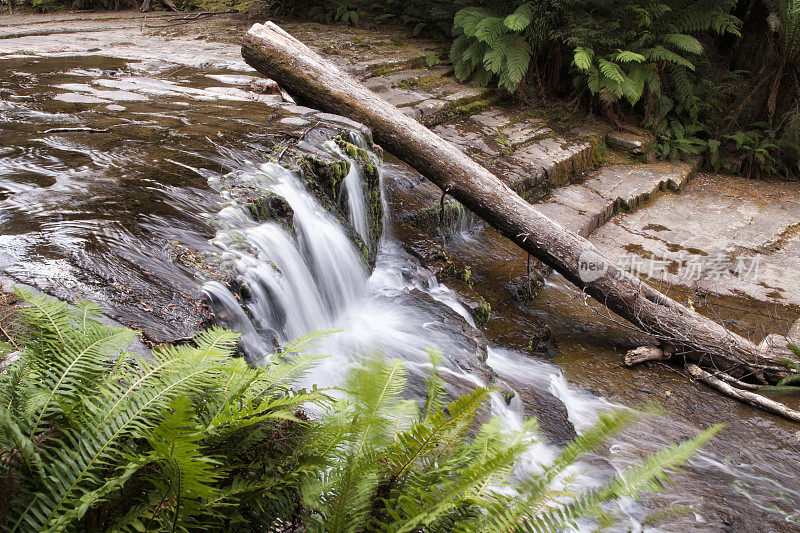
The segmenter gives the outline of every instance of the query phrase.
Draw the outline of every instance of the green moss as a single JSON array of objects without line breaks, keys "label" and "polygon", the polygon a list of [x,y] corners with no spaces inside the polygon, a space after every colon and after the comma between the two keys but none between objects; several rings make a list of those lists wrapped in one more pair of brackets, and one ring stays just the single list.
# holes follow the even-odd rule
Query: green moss
[{"label": "green moss", "polygon": [[458,114],[462,116],[470,116],[484,111],[492,106],[495,101],[494,99],[484,99],[457,106],[455,109]]},{"label": "green moss", "polygon": [[489,96],[484,98],[480,98],[470,101],[448,106],[444,108],[431,118],[426,120],[424,123],[430,127],[447,122],[453,121],[463,117],[472,116],[492,107],[498,102],[498,98],[494,96]]},{"label": "green moss", "polygon": [[[368,151],[353,144],[340,135],[333,139],[338,147],[359,166],[364,177],[364,191],[367,204],[367,214],[369,229],[369,243],[366,243],[366,255],[368,264],[374,264],[377,245],[383,231],[383,205],[381,196],[379,167],[374,163],[373,158]],[[346,171],[342,179],[347,175]]]},{"label": "green moss", "polygon": [[563,185],[573,180],[582,173],[591,168],[600,164],[606,151],[605,144],[601,136],[592,136],[577,142],[588,142],[588,146],[583,149],[579,152],[555,165],[548,173],[548,179],[549,185],[555,187]]},{"label": "green moss", "polygon": [[398,66],[394,64],[383,64],[373,65],[367,68],[371,75],[375,77],[380,77],[389,75],[395,71],[400,70]]},{"label": "green moss", "polygon": [[420,89],[426,91],[430,91],[434,89],[448,84],[451,80],[439,74],[427,74],[424,75],[408,78],[397,84],[397,87],[408,90],[415,90]]},{"label": "green moss", "polygon": [[516,391],[508,389],[510,390],[504,390],[502,394],[506,405],[510,405],[513,399],[516,395]]},{"label": "green moss", "polygon": [[[339,148],[358,163],[362,165],[373,167],[374,166],[368,152],[365,149],[361,148],[346,140],[340,135],[334,138],[334,140]],[[374,174],[377,175],[377,168],[374,169]]]},{"label": "green moss", "polygon": [[473,312],[474,320],[475,318],[476,327],[483,329],[488,322],[491,316],[491,305],[484,300],[482,304],[475,308]]},{"label": "green moss", "polygon": [[304,179],[308,188],[323,204],[327,208],[332,208],[337,201],[341,185],[348,173],[350,168],[350,163],[346,160],[342,159],[336,160],[325,160],[309,156],[307,156],[302,159],[301,165]]},{"label": "green moss", "polygon": [[471,287],[473,286],[471,278],[471,270],[468,268],[464,268],[461,274],[461,280],[468,284],[467,285]]},{"label": "green moss", "polygon": [[293,222],[293,210],[285,199],[273,193],[267,193],[257,198],[251,198],[245,203],[245,207],[249,210],[256,221],[265,221],[270,220],[275,221],[286,227],[291,227]]}]

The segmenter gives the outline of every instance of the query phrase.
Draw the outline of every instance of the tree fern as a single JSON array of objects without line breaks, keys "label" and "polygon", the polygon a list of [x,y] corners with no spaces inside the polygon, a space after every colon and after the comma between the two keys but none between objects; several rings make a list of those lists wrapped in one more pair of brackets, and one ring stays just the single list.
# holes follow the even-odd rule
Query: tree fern
[{"label": "tree fern", "polygon": [[517,32],[525,30],[531,23],[534,15],[533,6],[529,1],[521,5],[512,13],[505,17],[503,23],[509,30]]}]

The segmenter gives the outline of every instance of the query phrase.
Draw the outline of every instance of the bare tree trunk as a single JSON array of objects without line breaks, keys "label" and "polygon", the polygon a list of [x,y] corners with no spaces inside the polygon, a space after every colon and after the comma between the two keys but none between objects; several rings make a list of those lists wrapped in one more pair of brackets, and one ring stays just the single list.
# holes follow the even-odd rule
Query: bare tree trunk
[{"label": "bare tree trunk", "polygon": [[346,116],[371,127],[376,141],[390,152],[404,160],[442,189],[523,249],[560,273],[571,282],[614,312],[657,338],[677,356],[702,366],[727,373],[739,379],[771,384],[786,375],[786,367],[760,355],[753,343],[660,293],[600,255],[591,243],[543,215],[495,176],[459,150],[372,92],[273,23],[255,24],[247,33],[241,52],[247,63],[274,80],[307,103],[325,111]]}]

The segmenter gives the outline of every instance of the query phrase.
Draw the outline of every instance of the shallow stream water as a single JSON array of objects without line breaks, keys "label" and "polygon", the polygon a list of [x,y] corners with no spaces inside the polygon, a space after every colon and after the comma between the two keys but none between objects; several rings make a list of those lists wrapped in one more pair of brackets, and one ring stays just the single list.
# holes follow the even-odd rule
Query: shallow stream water
[{"label": "shallow stream water", "polygon": [[[521,304],[509,295],[508,282],[525,270],[525,257],[504,239],[466,214],[459,217],[447,250],[471,266],[472,282],[479,285],[494,309],[486,330],[488,347],[454,291],[441,283],[401,246],[407,236],[391,222],[402,215],[403,200],[386,192],[387,221],[374,269],[370,271],[341,224],[306,191],[294,171],[266,160],[275,147],[303,136],[309,112],[237,88],[248,80],[236,73],[190,69],[96,57],[0,58],[0,267],[4,275],[65,299],[91,298],[107,306],[114,317],[129,325],[146,327],[152,341],[177,339],[191,334],[193,303],[205,292],[219,320],[244,334],[244,347],[252,357],[312,330],[340,330],[321,339],[318,349],[330,355],[307,379],[324,386],[335,383],[364,356],[377,351],[406,360],[414,376],[429,369],[429,348],[444,353],[445,377],[454,393],[487,382],[491,376],[481,357],[515,395],[508,404],[498,392],[490,409],[512,427],[531,414],[540,417],[542,442],[520,468],[533,469],[551,458],[573,431],[584,432],[603,410],[621,406],[639,408],[650,402],[664,411],[646,419],[581,463],[580,486],[594,486],[657,447],[689,436],[714,423],[725,422],[729,427],[676,478],[675,489],[639,502],[619,502],[620,530],[677,531],[791,531],[800,528],[800,435],[798,427],[717,395],[666,367],[632,370],[620,368],[621,352],[647,339],[614,320],[554,275],[533,303]],[[273,222],[260,223],[222,191],[218,182],[231,174],[284,198],[295,212],[293,232]],[[220,253],[250,290],[246,306],[223,284],[204,275],[201,261],[188,258],[186,250]],[[345,180],[350,226],[362,236],[369,232],[364,199],[358,195],[361,177],[354,166]],[[530,356],[525,349],[532,335],[546,325],[559,347],[554,359]],[[393,190],[392,184],[422,178],[389,155],[381,168],[384,191]],[[745,332],[761,329],[766,313],[736,313],[734,327]],[[302,142],[320,152],[337,152],[335,146],[309,136]],[[424,382],[415,378],[409,394],[424,394]],[[721,302],[733,309],[753,307],[749,302]],[[92,128],[84,131],[62,131],[58,128]]]}]

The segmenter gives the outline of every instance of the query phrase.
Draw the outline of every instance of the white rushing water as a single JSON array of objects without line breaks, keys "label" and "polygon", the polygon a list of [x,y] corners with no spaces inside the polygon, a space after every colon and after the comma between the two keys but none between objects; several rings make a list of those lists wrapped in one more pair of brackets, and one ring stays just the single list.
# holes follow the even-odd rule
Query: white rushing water
[{"label": "white rushing water", "polygon": [[[274,222],[256,223],[245,209],[229,206],[220,213],[225,228],[214,242],[223,249],[224,256],[233,259],[240,281],[247,287],[248,295],[243,304],[226,286],[214,281],[203,286],[218,322],[242,333],[244,348],[253,361],[272,351],[278,346],[311,331],[337,330],[319,340],[316,350],[327,355],[300,385],[330,386],[340,383],[349,368],[359,364],[361,358],[377,352],[403,359],[412,374],[412,394],[424,395],[425,386],[421,379],[414,390],[413,373],[424,374],[430,367],[429,349],[445,354],[442,371],[447,382],[459,392],[486,384],[486,376],[467,369],[459,360],[478,357],[475,347],[465,343],[457,322],[475,325],[470,314],[456,299],[455,294],[409,256],[394,240],[386,236],[381,241],[374,270],[369,276],[360,254],[336,219],[319,205],[294,173],[277,164],[241,165],[238,178],[247,180],[283,197],[294,211],[294,233]],[[607,402],[569,387],[557,366],[531,360],[508,350],[489,348],[488,363],[499,371],[528,376],[565,405],[571,421],[579,433],[592,425]],[[345,183],[349,202],[358,201],[360,206],[349,205],[350,222],[362,236],[367,236],[365,196],[350,191],[362,191],[362,177],[354,163]],[[523,423],[522,405],[517,398],[508,405],[500,393],[492,393],[491,410],[509,430],[519,430]],[[559,448],[539,440],[520,461],[518,473],[537,472],[555,457]],[[570,472],[584,488],[600,485],[609,473],[589,475],[590,467],[578,465]],[[632,519],[626,526],[636,528],[637,521]],[[458,232],[469,232],[467,222]]]},{"label": "white rushing water", "polygon": [[364,192],[364,177],[361,168],[353,159],[349,157],[332,141],[327,141],[324,146],[332,153],[348,161],[349,165],[349,170],[344,180],[348,204],[348,219],[350,223],[368,246],[370,244],[369,231],[369,223],[367,215],[367,204]]}]

